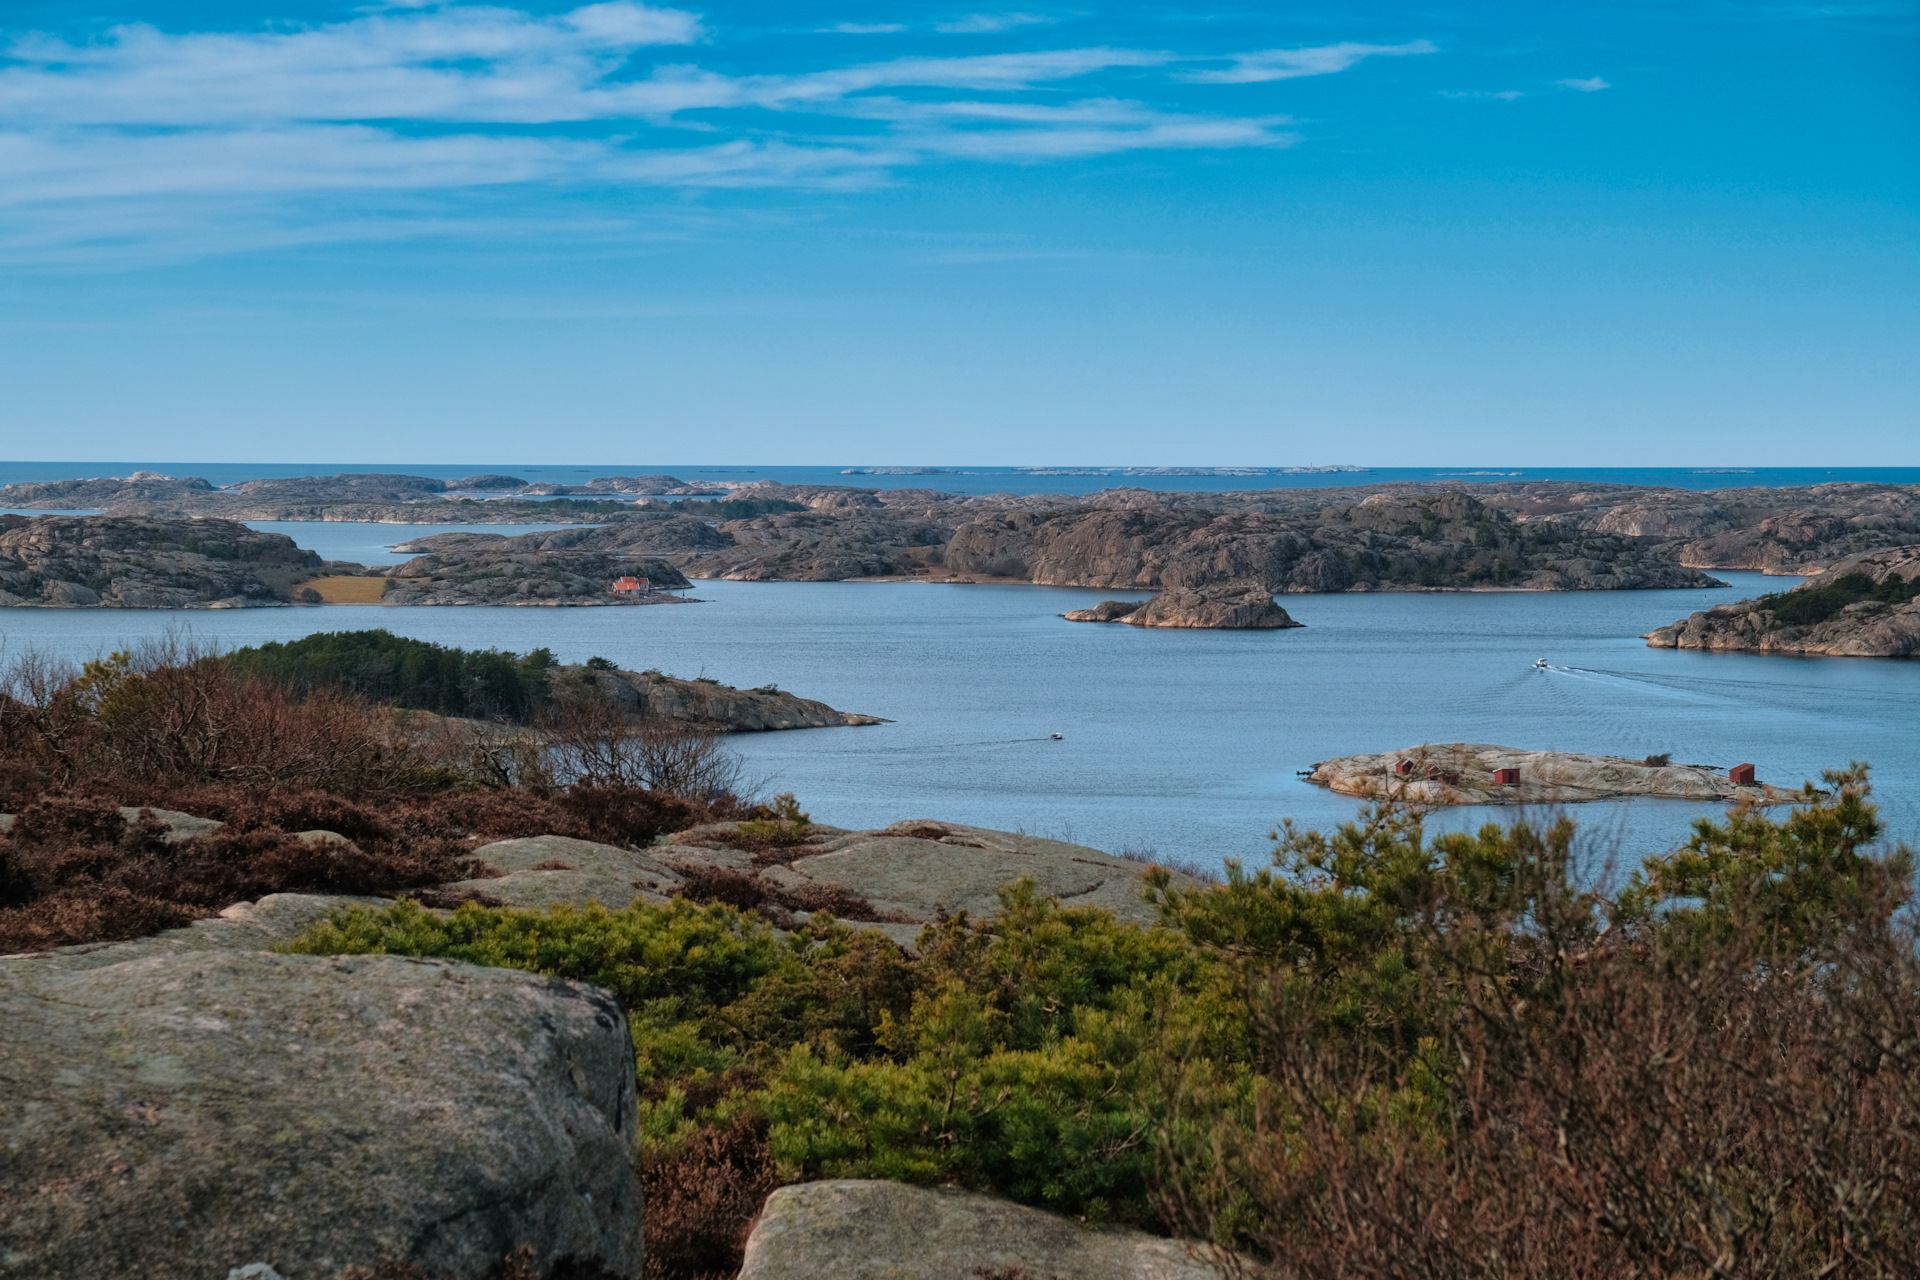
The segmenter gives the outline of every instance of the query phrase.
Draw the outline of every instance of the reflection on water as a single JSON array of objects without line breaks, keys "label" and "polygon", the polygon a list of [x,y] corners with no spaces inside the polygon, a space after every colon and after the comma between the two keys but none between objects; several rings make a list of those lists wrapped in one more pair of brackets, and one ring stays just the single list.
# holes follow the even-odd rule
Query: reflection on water
[{"label": "reflection on water", "polygon": [[[1379,594],[1286,597],[1285,605],[1306,627],[1278,632],[1190,632],[1065,623],[1054,615],[1118,593],[1011,585],[696,583],[702,605],[631,608],[393,608],[337,606],[220,612],[5,611],[0,621],[10,645],[38,645],[81,657],[176,624],[233,645],[371,625],[444,643],[524,650],[545,644],[572,662],[598,653],[626,667],[784,688],[895,722],[881,727],[762,734],[734,740],[774,789],[796,791],[818,820],[861,827],[921,816],[1015,829],[1186,860],[1265,856],[1265,834],[1285,815],[1321,826],[1353,816],[1356,803],[1303,783],[1295,773],[1331,756],[1458,740],[1641,756],[1657,752],[1717,765],[1754,761],[1763,780],[1790,785],[1858,757],[1873,761],[1894,836],[1920,834],[1920,738],[1910,727],[1920,699],[1920,663],[1848,659],[1802,660],[1647,649],[1637,635],[1704,606],[1780,588],[1781,580],[1729,574],[1734,590],[1541,594]],[[1614,845],[1627,855],[1676,842],[1711,806],[1645,800],[1574,807],[1598,855]],[[1438,821],[1472,826],[1502,811],[1455,810]]]}]

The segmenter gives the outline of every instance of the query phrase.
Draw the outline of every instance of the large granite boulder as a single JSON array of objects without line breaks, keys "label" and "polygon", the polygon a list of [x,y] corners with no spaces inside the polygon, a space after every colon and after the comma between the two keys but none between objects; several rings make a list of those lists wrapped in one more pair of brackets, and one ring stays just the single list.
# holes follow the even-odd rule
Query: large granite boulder
[{"label": "large granite boulder", "polygon": [[440,893],[449,901],[468,896],[485,904],[539,910],[559,905],[583,906],[592,901],[617,911],[639,897],[656,904],[667,900],[683,882],[680,873],[644,852],[562,836],[547,835],[503,840],[482,846],[472,855],[498,876],[441,885]]},{"label": "large granite boulder", "polygon": [[[1057,898],[1063,907],[1099,907],[1124,920],[1147,925],[1158,919],[1154,908],[1142,899],[1144,864],[1065,842],[932,820],[910,820],[877,830],[853,831],[817,825],[805,841],[784,847],[749,849],[735,847],[737,823],[714,824],[675,834],[648,853],[686,876],[710,868],[751,877],[797,898],[830,898],[836,890],[862,898],[869,918],[849,924],[881,931],[903,945],[911,945],[923,926],[964,910],[974,919],[990,920],[1000,912],[998,890],[1023,878],[1032,879],[1040,895]],[[1176,883],[1198,888],[1200,881],[1176,871]]]},{"label": "large granite boulder", "polygon": [[641,1275],[641,1192],[630,1158],[636,1119],[632,1050],[621,1009],[604,991],[515,971],[388,956],[308,957],[263,951],[348,900],[278,895],[154,938],[0,961],[0,1275],[50,1280],[214,1280],[258,1263],[289,1280],[327,1280],[350,1266],[409,1261],[432,1276],[475,1277],[523,1244],[543,1270],[565,1255],[599,1259],[613,1272]]},{"label": "large granite boulder", "polygon": [[1093,1230],[1064,1218],[983,1195],[948,1189],[929,1189],[882,1181],[836,1180],[787,1186],[771,1194],[746,1244],[741,1280],[988,1280],[1217,1280],[1229,1272],[1217,1252],[1129,1230]]}]

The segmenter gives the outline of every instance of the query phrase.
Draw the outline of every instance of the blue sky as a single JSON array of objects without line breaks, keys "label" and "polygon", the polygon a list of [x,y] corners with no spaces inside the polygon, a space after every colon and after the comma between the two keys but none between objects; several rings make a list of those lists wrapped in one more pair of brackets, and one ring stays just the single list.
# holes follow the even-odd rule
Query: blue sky
[{"label": "blue sky", "polygon": [[1691,465],[1920,463],[1920,3],[1680,3],[992,6],[870,3],[349,4],[223,0],[9,0],[0,10],[0,451],[8,458],[570,462]]}]

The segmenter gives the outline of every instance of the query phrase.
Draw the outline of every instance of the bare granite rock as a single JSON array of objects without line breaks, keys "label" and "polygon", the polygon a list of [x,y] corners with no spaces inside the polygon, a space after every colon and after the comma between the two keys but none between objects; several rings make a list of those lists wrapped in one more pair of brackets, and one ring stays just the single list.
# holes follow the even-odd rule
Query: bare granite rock
[{"label": "bare granite rock", "polygon": [[1270,592],[1258,586],[1228,586],[1215,589],[1172,589],[1163,591],[1139,609],[1131,611],[1117,620],[1127,625],[1152,628],[1253,629],[1284,629],[1302,626],[1275,602]]},{"label": "bare granite rock", "polygon": [[[1376,800],[1402,800],[1415,805],[1493,805],[1560,804],[1639,796],[1700,801],[1741,801],[1763,805],[1787,804],[1802,798],[1802,792],[1761,783],[1745,786],[1734,784],[1725,769],[1704,765],[1673,764],[1653,765],[1624,758],[1565,752],[1529,751],[1477,743],[1427,744],[1382,754],[1352,756],[1316,763],[1307,780],[1341,793]],[[1518,784],[1501,784],[1496,777],[1497,770],[1518,769]]]},{"label": "bare granite rock", "polygon": [[1068,611],[1059,615],[1067,621],[1106,623],[1120,621],[1141,608],[1144,602],[1132,601],[1105,600],[1090,608]]},{"label": "bare granite rock", "polygon": [[262,951],[347,900],[278,895],[155,938],[0,959],[0,1079],[0,1275],[43,1280],[204,1280],[260,1263],[289,1280],[326,1280],[349,1266],[409,1261],[433,1276],[478,1277],[512,1248],[529,1245],[539,1268],[571,1253],[637,1277],[643,1269],[640,1187],[629,1157],[637,1118],[631,1042],[618,1003],[595,987],[513,971],[388,956],[305,957]]},{"label": "bare granite rock", "polygon": [[[998,890],[1020,879],[1030,877],[1041,895],[1058,899],[1063,907],[1099,907],[1126,921],[1150,925],[1157,919],[1155,910],[1142,899],[1144,864],[1071,843],[932,820],[909,820],[879,830],[851,831],[818,826],[803,844],[750,853],[730,845],[737,823],[711,824],[675,834],[648,853],[682,873],[695,866],[715,866],[755,875],[785,890],[843,889],[864,897],[876,912],[893,920],[860,925],[879,928],[904,944],[916,937],[920,926],[964,910],[974,919],[991,919],[1000,912]],[[1176,871],[1176,883],[1197,888],[1199,881]]]},{"label": "bare granite rock", "polygon": [[795,729],[875,725],[889,722],[879,717],[838,711],[824,703],[769,686],[746,691],[708,679],[685,680],[654,671],[600,670],[571,666],[556,669],[554,680],[588,681],[632,714],[696,725],[722,732],[756,732]]},{"label": "bare granite rock", "polygon": [[[467,539],[407,561],[389,573],[395,584],[382,596],[382,605],[481,605],[610,606],[691,602],[666,592],[692,585],[676,568],[662,560],[636,558],[621,552],[570,549],[548,550],[517,546],[518,539]],[[628,576],[650,580],[648,590],[628,594],[614,590],[615,581]]]},{"label": "bare granite rock", "polygon": [[538,910],[558,905],[584,906],[593,901],[616,911],[638,898],[654,903],[666,902],[683,882],[681,875],[668,865],[643,852],[563,836],[549,835],[499,841],[479,847],[472,855],[500,876],[441,885],[441,893],[453,899],[470,895],[484,904]]},{"label": "bare granite rock", "polygon": [[[1920,595],[1913,594],[1912,584],[1920,582],[1920,546],[1904,546],[1847,557],[1784,594],[1717,606],[1644,635],[1650,647],[1749,652],[1784,655],[1910,658],[1920,654]],[[1907,596],[1906,600],[1854,599],[1862,582],[1878,587],[1907,588],[1888,593]],[[1822,594],[1828,598],[1825,607],[1814,607]]]},{"label": "bare granite rock", "polygon": [[208,608],[275,606],[288,603],[291,584],[319,568],[320,558],[283,535],[257,532],[239,523],[213,519],[177,520],[106,516],[78,517],[45,516],[15,523],[0,533],[0,605],[17,607]]},{"label": "bare granite rock", "polygon": [[1041,1280],[1218,1280],[1228,1273],[1225,1258],[1214,1250],[1123,1229],[1095,1230],[1061,1217],[977,1193],[865,1180],[832,1180],[782,1187],[770,1195],[747,1241],[740,1280],[972,1280],[995,1277]]}]

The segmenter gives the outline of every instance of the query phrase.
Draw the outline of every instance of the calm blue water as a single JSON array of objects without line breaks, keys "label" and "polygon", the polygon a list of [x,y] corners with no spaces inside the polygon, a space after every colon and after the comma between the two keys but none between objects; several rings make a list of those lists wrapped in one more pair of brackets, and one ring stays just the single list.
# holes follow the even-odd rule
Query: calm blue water
[{"label": "calm blue water", "polygon": [[1168,491],[1224,491],[1308,487],[1331,487],[1398,481],[1473,483],[1522,479],[1671,486],[1691,489],[1805,485],[1836,481],[1920,484],[1920,467],[1761,468],[1547,468],[1522,470],[1507,466],[1468,464],[1438,468],[1378,468],[1362,473],[1231,476],[1144,476],[1124,474],[1124,468],[1062,467],[1054,470],[1099,472],[1091,475],[1036,474],[1034,469],[992,466],[950,468],[950,475],[846,475],[844,469],[864,464],[798,467],[716,466],[699,464],[635,463],[588,466],[491,464],[373,464],[345,462],[282,464],[92,462],[0,462],[0,484],[128,474],[144,469],[177,476],[200,476],[219,486],[257,478],[364,472],[405,473],[446,480],[484,473],[511,474],[532,481],[577,484],[598,476],[671,474],[683,479],[744,483],[760,479],[802,484],[841,484],[872,488],[932,488],[961,494],[1014,493],[1086,494],[1121,485]]},{"label": "calm blue water", "polygon": [[[1789,785],[1856,757],[1872,760],[1894,834],[1920,839],[1920,663],[1845,659],[1806,660],[1648,650],[1636,635],[1701,607],[1785,586],[1753,574],[1726,574],[1734,589],[1657,592],[1288,596],[1282,602],[1307,627],[1271,633],[1159,631],[1065,623],[1053,615],[1115,593],[1013,585],[698,583],[702,605],[627,609],[317,607],[219,612],[3,611],[0,629],[10,647],[35,646],[82,658],[174,626],[234,645],[370,625],[442,643],[521,650],[547,645],[571,662],[602,654],[620,665],[785,689],[895,721],[881,727],[758,734],[733,740],[772,789],[796,791],[817,819],[856,828],[923,816],[1021,830],[1192,862],[1265,855],[1267,833],[1283,815],[1324,826],[1354,815],[1355,803],[1299,782],[1294,772],[1330,756],[1456,739],[1639,756],[1665,750],[1690,763],[1757,763],[1762,779]],[[1642,801],[1576,807],[1595,857],[1672,845],[1712,806]],[[1511,812],[1455,811],[1445,821],[1469,824]]]}]

